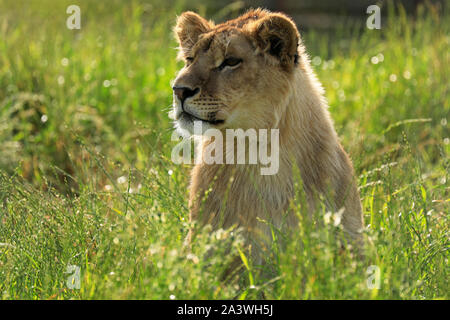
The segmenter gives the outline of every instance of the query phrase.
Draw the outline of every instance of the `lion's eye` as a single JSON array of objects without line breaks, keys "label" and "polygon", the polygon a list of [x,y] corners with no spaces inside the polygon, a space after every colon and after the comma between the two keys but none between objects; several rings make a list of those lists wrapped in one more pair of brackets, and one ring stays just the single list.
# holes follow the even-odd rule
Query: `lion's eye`
[{"label": "lion's eye", "polygon": [[239,65],[242,61],[242,59],[231,57],[227,58],[226,58],[219,67],[219,69],[222,69],[227,66],[232,67]]},{"label": "lion's eye", "polygon": [[187,63],[192,63],[194,60],[194,58],[192,57],[186,57],[185,59]]}]

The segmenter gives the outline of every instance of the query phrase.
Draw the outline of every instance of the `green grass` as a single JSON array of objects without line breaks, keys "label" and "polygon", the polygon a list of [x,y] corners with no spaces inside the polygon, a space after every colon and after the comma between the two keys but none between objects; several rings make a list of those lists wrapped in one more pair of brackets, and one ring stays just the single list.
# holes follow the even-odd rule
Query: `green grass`
[{"label": "green grass", "polygon": [[[0,299],[193,299],[265,298],[276,299],[416,299],[449,298],[448,270],[449,248],[449,118],[449,13],[422,5],[415,19],[406,17],[401,8],[391,13],[381,30],[370,30],[342,25],[333,35],[310,30],[303,33],[302,37],[313,60],[313,66],[324,86],[336,127],[344,145],[353,159],[359,182],[369,245],[364,260],[342,251],[335,242],[335,226],[331,223],[316,227],[327,215],[320,210],[312,222],[301,208],[301,194],[292,202],[301,222],[293,234],[281,235],[274,229],[274,237],[286,244],[286,248],[268,253],[270,271],[261,272],[245,255],[238,232],[200,230],[190,253],[182,246],[189,226],[187,204],[189,167],[175,165],[170,161],[172,128],[167,114],[171,101],[170,81],[181,64],[175,63],[176,45],[170,32],[176,17],[185,7],[182,3],[78,1],[82,11],[82,27],[80,31],[67,30],[65,9],[73,1],[0,1]],[[241,251],[245,266],[235,278],[222,282],[220,275],[229,261],[227,251],[230,246],[236,255]],[[68,265],[80,266],[82,287],[76,291],[67,287]],[[381,282],[379,290],[367,288],[367,269],[371,264],[380,267]]]}]

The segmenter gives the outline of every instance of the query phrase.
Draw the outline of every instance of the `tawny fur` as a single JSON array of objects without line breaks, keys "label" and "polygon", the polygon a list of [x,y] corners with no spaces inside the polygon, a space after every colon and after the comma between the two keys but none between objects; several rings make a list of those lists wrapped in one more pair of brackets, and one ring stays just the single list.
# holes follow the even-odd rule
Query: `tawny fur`
[{"label": "tawny fur", "polygon": [[[362,211],[351,162],[340,144],[330,116],[322,87],[312,70],[295,24],[284,14],[258,9],[249,12],[239,18],[216,26],[192,12],[183,13],[178,19],[175,32],[180,45],[180,57],[188,61],[177,77],[173,85],[200,89],[198,94],[185,102],[184,109],[200,118],[226,120],[222,125],[211,126],[223,131],[228,128],[280,129],[280,164],[278,173],[274,175],[260,175],[260,165],[196,164],[192,171],[189,202],[191,219],[202,224],[210,224],[215,228],[225,228],[235,225],[244,229],[248,242],[270,243],[271,237],[270,227],[264,220],[281,229],[295,227],[297,220],[295,214],[288,209],[294,194],[293,170],[295,165],[299,169],[310,210],[314,212],[319,195],[325,195],[330,210],[344,209],[342,222],[347,234],[360,243],[363,226]],[[218,71],[217,67],[229,54],[243,59],[242,65],[232,70]],[[178,127],[189,127],[190,123],[179,119],[181,112],[180,102],[174,97],[173,115]],[[202,153],[207,143],[201,146]]]}]

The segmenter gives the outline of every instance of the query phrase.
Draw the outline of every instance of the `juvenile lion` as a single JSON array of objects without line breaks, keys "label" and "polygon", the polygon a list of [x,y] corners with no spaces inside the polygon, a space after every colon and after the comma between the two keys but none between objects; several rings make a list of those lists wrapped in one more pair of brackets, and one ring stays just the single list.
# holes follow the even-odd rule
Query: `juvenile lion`
[{"label": "juvenile lion", "polygon": [[[186,62],[173,83],[174,101],[171,115],[178,129],[193,131],[194,121],[201,121],[204,128],[229,129],[279,129],[279,171],[273,175],[260,175],[260,165],[242,164],[196,164],[192,171],[189,202],[191,219],[217,228],[235,226],[244,228],[248,241],[256,243],[256,239],[263,239],[266,244],[272,240],[269,223],[281,229],[297,225],[295,213],[289,211],[289,204],[294,194],[293,167],[299,168],[310,210],[314,210],[318,195],[325,195],[331,211],[344,208],[342,223],[347,233],[359,243],[363,226],[362,211],[351,162],[340,144],[328,111],[323,89],[312,70],[295,24],[286,15],[259,9],[250,11],[236,19],[217,25],[192,12],[185,12],[178,18],[175,33],[180,46],[179,56]],[[214,142],[202,143],[200,150],[204,152],[207,145]]]}]

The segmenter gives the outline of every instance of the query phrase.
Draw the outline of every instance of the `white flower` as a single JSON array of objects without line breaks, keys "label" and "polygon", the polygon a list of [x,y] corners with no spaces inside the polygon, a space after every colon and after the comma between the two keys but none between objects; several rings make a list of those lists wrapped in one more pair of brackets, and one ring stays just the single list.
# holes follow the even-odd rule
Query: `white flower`
[{"label": "white flower", "polygon": [[57,81],[60,86],[61,86],[65,83],[65,79],[64,76],[60,75],[59,77],[58,75]]},{"label": "white flower", "polygon": [[403,77],[408,80],[411,78],[411,74],[410,71],[406,70],[403,72]]},{"label": "white flower", "polygon": [[189,260],[192,260],[193,263],[196,264],[199,262],[199,258],[195,255],[191,253],[189,253],[186,258]]}]

